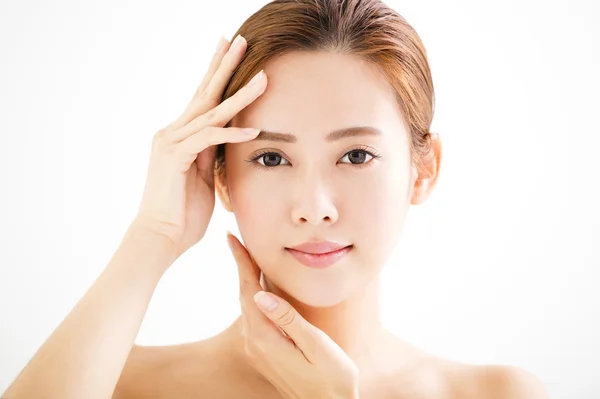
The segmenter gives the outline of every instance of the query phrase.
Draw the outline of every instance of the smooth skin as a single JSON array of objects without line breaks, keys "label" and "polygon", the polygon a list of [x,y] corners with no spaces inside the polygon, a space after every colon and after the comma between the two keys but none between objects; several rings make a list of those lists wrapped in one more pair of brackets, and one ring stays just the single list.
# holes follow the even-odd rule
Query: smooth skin
[{"label": "smooth skin", "polygon": [[240,281],[240,297],[243,316],[242,334],[245,339],[245,352],[257,370],[271,382],[284,398],[359,398],[358,371],[356,366],[343,350],[324,333],[309,323],[285,300],[271,293],[264,292],[260,284],[260,269],[243,245],[233,235],[228,235],[228,241],[238,266]]},{"label": "smooth skin", "polygon": [[[229,238],[239,272],[242,315],[226,332],[201,342],[165,347],[138,347],[134,342],[153,293],[164,272],[186,251],[204,236],[215,205],[214,157],[217,144],[247,142],[255,138],[259,131],[248,133],[238,127],[222,128],[233,117],[261,96],[268,84],[265,74],[224,102],[219,103],[224,88],[245,52],[246,42],[241,37],[230,46],[223,38],[221,48],[216,52],[205,76],[185,111],[172,123],[155,134],[146,184],[139,210],[109,264],[79,302],[36,353],[2,397],[6,399],[31,398],[208,398],[458,398],[547,398],[537,378],[522,370],[498,366],[476,367],[442,360],[402,344],[390,337],[382,337],[381,345],[387,345],[389,365],[381,370],[362,370],[324,333],[309,323],[283,298],[264,292],[259,280],[260,268],[240,241],[233,237]],[[278,306],[269,310],[258,305],[266,296],[277,301]],[[402,367],[395,366],[394,359],[406,359]],[[234,338],[239,331],[244,337],[242,344]]]}]

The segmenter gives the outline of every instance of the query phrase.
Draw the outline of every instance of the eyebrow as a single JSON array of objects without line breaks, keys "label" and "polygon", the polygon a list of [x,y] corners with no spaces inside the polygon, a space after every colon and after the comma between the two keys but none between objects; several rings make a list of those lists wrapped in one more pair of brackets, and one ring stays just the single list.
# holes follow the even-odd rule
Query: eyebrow
[{"label": "eyebrow", "polygon": [[[354,127],[346,128],[336,130],[329,133],[326,138],[326,141],[330,142],[344,138],[350,137],[374,135],[380,135],[382,134],[381,130],[371,126],[358,126]],[[297,136],[289,133],[282,133],[262,130],[254,140],[276,141],[280,142],[293,143],[297,142]]]}]

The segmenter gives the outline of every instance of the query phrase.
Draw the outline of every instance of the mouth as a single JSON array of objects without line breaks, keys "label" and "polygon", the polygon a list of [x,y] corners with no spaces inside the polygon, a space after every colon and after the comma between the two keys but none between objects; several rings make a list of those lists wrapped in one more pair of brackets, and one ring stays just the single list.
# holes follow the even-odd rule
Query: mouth
[{"label": "mouth", "polygon": [[319,269],[323,269],[333,265],[352,250],[353,245],[347,245],[349,246],[340,247],[334,250],[323,252],[306,252],[298,249],[290,248],[285,248],[287,252],[291,254],[297,261],[308,267]]}]

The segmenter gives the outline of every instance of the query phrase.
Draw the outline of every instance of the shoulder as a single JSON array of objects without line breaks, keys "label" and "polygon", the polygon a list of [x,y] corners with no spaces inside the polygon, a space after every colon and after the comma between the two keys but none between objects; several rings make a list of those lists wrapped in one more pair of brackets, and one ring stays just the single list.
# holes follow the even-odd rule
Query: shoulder
[{"label": "shoulder", "polygon": [[[205,388],[197,385],[206,381],[207,374],[211,373],[210,367],[204,367],[201,365],[218,365],[219,359],[212,356],[209,345],[195,343],[167,346],[141,346],[135,345],[132,349],[121,374],[114,392],[112,399],[147,398],[156,398],[189,396],[190,392]],[[211,362],[198,362],[198,358],[205,358],[210,355]]]},{"label": "shoulder", "polygon": [[175,354],[173,348],[168,346],[160,347],[148,347],[135,345],[132,349],[128,357],[118,381],[112,399],[124,399],[140,397],[149,398],[155,398],[160,396],[156,389],[155,385],[159,382],[158,377],[164,378],[159,371],[166,368],[175,361]]},{"label": "shoulder", "polygon": [[548,394],[543,384],[533,373],[518,367],[498,365],[488,365],[486,366],[477,366],[473,373],[478,390],[490,399],[549,399]]},{"label": "shoulder", "polygon": [[518,367],[503,365],[474,365],[455,363],[453,365],[445,368],[445,373],[448,385],[452,388],[450,398],[468,398],[507,399],[550,399],[542,383],[535,375],[528,371]]},{"label": "shoulder", "polygon": [[535,375],[521,368],[501,365],[472,365],[431,356],[426,358],[409,372],[404,374],[404,378],[396,379],[402,387],[396,392],[398,397],[407,397],[407,393],[411,393],[410,397],[446,399],[550,399],[542,383]]}]

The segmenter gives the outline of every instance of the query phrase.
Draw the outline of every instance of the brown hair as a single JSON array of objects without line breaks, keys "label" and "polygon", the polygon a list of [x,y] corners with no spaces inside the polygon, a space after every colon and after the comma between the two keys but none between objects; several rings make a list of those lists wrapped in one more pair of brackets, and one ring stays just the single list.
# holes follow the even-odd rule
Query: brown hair
[{"label": "brown hair", "polygon": [[[409,129],[411,156],[413,163],[422,166],[430,153],[431,136],[429,130],[434,112],[434,89],[425,49],[419,36],[401,15],[380,0],[276,0],[264,6],[245,21],[233,37],[241,34],[247,40],[247,50],[225,89],[222,100],[229,98],[247,83],[271,59],[293,51],[334,51],[361,57],[381,71],[397,94],[396,98]],[[220,145],[217,150],[216,163],[217,173],[224,172],[224,145]]]}]

